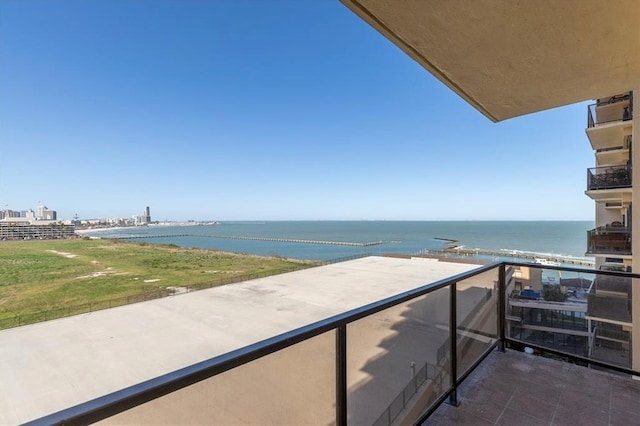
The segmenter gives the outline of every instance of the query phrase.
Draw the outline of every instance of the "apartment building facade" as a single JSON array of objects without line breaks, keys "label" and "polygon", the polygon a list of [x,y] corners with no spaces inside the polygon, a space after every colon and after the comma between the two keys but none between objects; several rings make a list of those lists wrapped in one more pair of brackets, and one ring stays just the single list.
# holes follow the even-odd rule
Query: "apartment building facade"
[{"label": "apartment building facade", "polygon": [[586,194],[595,201],[595,221],[596,227],[588,232],[587,255],[596,257],[596,268],[625,271],[631,271],[633,267],[632,245],[633,177],[633,91],[599,99],[588,107],[588,119],[586,133],[595,155],[595,167],[588,169]]},{"label": "apartment building facade", "polygon": [[[635,236],[633,205],[638,192],[634,195],[634,131],[638,126],[633,112],[634,92],[629,91],[600,98],[588,106],[586,135],[595,155],[595,166],[587,170],[587,186],[585,194],[595,201],[595,228],[587,232],[587,255],[595,257],[596,268],[602,270],[630,272],[640,270],[640,256],[634,255],[633,245],[640,237],[638,231]],[[592,324],[590,332],[593,337],[593,355],[607,361],[617,362],[608,355],[626,351],[637,366],[639,346],[640,338],[640,328],[633,325],[632,306],[640,296],[632,291],[632,280],[628,278],[599,276],[595,280],[588,296],[587,317]],[[640,164],[640,160],[636,160],[635,164]]]}]

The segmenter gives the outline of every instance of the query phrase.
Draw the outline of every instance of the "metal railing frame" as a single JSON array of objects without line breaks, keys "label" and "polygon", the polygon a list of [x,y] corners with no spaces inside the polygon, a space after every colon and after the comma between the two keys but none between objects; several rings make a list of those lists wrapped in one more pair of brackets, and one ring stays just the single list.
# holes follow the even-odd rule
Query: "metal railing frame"
[{"label": "metal railing frame", "polygon": [[595,167],[587,169],[587,190],[611,189],[624,188],[630,188],[632,185],[632,170],[631,165],[626,165],[605,166]]},{"label": "metal railing frame", "polygon": [[[512,338],[506,335],[506,271],[508,267],[524,267],[633,278],[640,278],[640,274],[636,274],[521,262],[504,261],[493,263],[434,282],[297,329],[172,372],[26,423],[27,425],[74,424],[86,424],[96,422],[189,386],[327,332],[335,332],[336,384],[335,419],[338,426],[346,426],[348,418],[347,395],[347,350],[348,340],[347,327],[350,323],[444,288],[449,287],[450,331],[450,383],[440,396],[433,401],[416,422],[421,423],[447,399],[454,405],[458,405],[457,388],[496,347],[503,352],[506,346],[522,345],[587,364],[594,365],[627,374],[640,376],[640,372],[555,349]],[[498,268],[497,338],[460,377],[457,368],[457,328],[456,307],[457,299],[456,284],[461,281]]]}]

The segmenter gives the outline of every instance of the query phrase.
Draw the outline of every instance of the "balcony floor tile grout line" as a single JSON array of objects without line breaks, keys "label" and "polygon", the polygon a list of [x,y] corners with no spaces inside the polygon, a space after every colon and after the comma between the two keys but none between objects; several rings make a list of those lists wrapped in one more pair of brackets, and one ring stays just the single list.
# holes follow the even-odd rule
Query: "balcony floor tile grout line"
[{"label": "balcony floor tile grout line", "polygon": [[560,402],[562,398],[567,391],[566,387],[562,389],[562,390],[555,405],[553,415],[550,421],[549,425],[552,426],[554,423],[555,419],[557,415],[560,404]]},{"label": "balcony floor tile grout line", "polygon": [[494,425],[498,425],[498,423],[502,417],[509,406],[514,397],[515,391],[516,393],[519,388],[519,385],[514,391],[507,402],[502,410],[502,411],[496,420],[494,424]]},{"label": "balcony floor tile grout line", "polygon": [[613,394],[612,396],[613,391],[613,387],[611,381],[609,383],[609,401],[608,420],[608,425],[611,425],[611,420],[612,408]]}]

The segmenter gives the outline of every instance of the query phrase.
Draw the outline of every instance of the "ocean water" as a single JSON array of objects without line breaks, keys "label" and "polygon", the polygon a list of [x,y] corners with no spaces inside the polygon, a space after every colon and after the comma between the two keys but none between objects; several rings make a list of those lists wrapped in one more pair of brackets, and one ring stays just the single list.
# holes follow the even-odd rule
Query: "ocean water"
[{"label": "ocean water", "polygon": [[[376,254],[394,253],[403,254],[414,254],[426,250],[443,248],[444,242],[438,238],[456,240],[464,248],[500,251],[505,251],[505,258],[509,257],[507,251],[518,251],[572,257],[583,259],[586,248],[586,231],[594,227],[593,221],[269,221],[265,222],[222,222],[216,225],[198,226],[156,226],[106,230],[93,234],[102,237],[135,237],[134,241],[168,244],[270,256],[275,255],[298,259],[327,260],[367,253]],[[226,237],[302,240],[362,243],[382,241],[380,245],[354,246],[275,241],[236,239]]]}]

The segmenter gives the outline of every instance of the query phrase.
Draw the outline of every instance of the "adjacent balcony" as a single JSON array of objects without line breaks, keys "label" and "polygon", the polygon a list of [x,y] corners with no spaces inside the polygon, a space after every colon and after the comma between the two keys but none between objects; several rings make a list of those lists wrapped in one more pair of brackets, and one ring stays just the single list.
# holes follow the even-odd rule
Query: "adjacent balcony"
[{"label": "adjacent balcony", "polygon": [[599,151],[614,149],[623,149],[629,146],[624,143],[632,133],[633,113],[633,92],[604,99],[600,99],[597,103],[588,106],[588,118],[586,133],[593,149]]},{"label": "adjacent balcony", "polygon": [[623,121],[630,121],[633,117],[633,94],[631,92],[607,98],[600,99],[594,104],[588,105],[588,129],[602,125]]},{"label": "adjacent balcony", "polygon": [[[628,376],[640,376],[640,365],[632,365],[628,331],[584,319],[575,307],[589,302],[586,296],[600,277],[601,286],[617,293],[623,283],[640,285],[640,275],[521,263],[499,262],[459,274],[280,335],[35,420],[32,424],[84,424],[99,421],[115,424],[190,423],[223,424],[373,424],[378,426],[396,424],[542,424],[637,423],[640,419],[640,384]],[[562,278],[554,291],[546,287],[544,303],[532,304],[526,318],[522,307],[513,307],[510,295],[515,287],[514,268],[542,269],[541,278],[553,272]],[[393,332],[381,342],[371,338],[369,330],[383,327]],[[554,359],[533,356],[533,352],[552,354]],[[457,408],[461,396],[465,402]]]},{"label": "adjacent balcony", "polygon": [[621,226],[606,226],[596,228],[587,232],[587,255],[595,255],[606,254],[623,256],[632,254],[631,241],[631,229]]},{"label": "adjacent balcony", "polygon": [[587,171],[587,191],[596,190],[612,189],[621,188],[630,188],[632,185],[632,178],[631,167],[627,165],[620,165],[616,166],[610,166],[590,168]]}]

